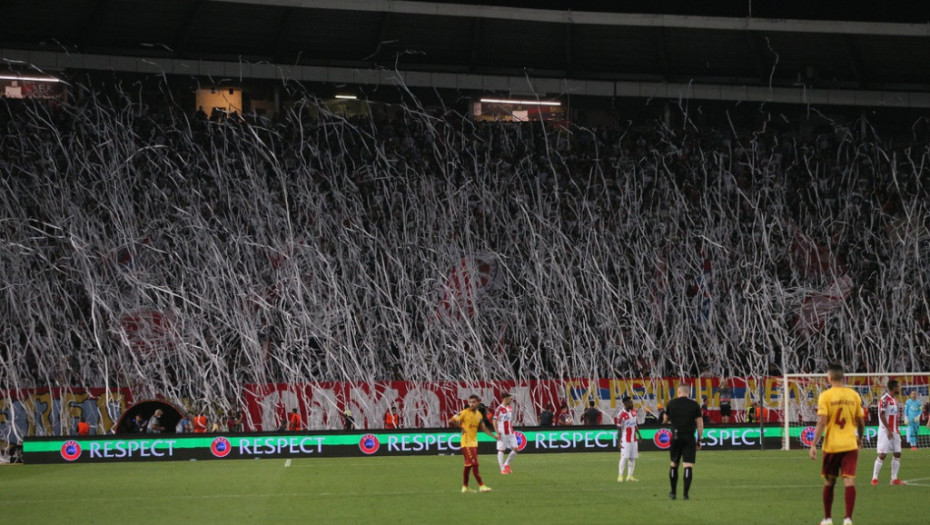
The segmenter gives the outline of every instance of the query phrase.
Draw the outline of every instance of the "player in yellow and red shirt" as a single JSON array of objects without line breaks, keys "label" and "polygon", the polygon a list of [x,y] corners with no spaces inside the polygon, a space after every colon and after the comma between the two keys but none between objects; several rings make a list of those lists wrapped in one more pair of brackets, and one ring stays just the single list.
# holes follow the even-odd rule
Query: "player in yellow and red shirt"
[{"label": "player in yellow and red shirt", "polygon": [[846,514],[843,525],[852,525],[852,517],[856,496],[855,477],[858,455],[864,430],[864,421],[861,410],[862,402],[861,396],[854,390],[844,385],[844,371],[840,365],[829,365],[828,370],[828,378],[832,386],[820,394],[818,401],[818,421],[809,451],[809,455],[812,460],[816,459],[816,448],[821,436],[824,435],[823,450],[822,476],[825,481],[822,496],[825,516],[820,525],[833,525],[832,508],[834,489],[837,477],[842,476],[845,489],[845,508]]},{"label": "player in yellow and red shirt", "polygon": [[479,492],[490,492],[491,488],[483,484],[478,467],[478,447],[477,432],[479,428],[497,441],[499,436],[489,430],[482,420],[484,416],[477,410],[481,399],[476,395],[471,395],[468,399],[468,407],[449,419],[448,423],[461,427],[462,431],[461,442],[461,448],[464,458],[463,482],[462,493],[475,492],[468,487],[470,472],[473,472],[479,487]]}]

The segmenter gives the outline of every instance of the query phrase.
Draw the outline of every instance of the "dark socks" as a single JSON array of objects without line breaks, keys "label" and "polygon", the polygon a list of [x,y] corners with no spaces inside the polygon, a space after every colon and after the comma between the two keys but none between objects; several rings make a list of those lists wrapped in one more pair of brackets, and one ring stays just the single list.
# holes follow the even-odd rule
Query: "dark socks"
[{"label": "dark socks", "polygon": [[832,518],[832,505],[834,497],[834,490],[833,486],[829,485],[824,485],[822,497],[824,509],[824,518]]},{"label": "dark socks", "polygon": [[692,480],[692,467],[684,467],[684,476],[683,487],[684,489],[683,494],[685,499],[689,498],[688,497],[690,488]]},{"label": "dark socks", "polygon": [[483,485],[482,479],[480,475],[478,465],[473,465],[472,468],[474,476],[479,485],[479,486]]},{"label": "dark socks", "polygon": [[845,504],[846,516],[844,517],[850,518],[852,517],[856,496],[856,490],[855,486],[846,486],[845,489]]}]

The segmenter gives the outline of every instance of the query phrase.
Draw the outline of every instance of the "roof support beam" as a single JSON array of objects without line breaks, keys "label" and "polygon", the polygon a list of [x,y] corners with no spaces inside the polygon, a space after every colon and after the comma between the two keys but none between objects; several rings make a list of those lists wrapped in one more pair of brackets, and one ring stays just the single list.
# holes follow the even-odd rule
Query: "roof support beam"
[{"label": "roof support beam", "polygon": [[[483,75],[462,73],[405,71],[335,67],[295,66],[260,63],[189,60],[166,58],[147,58],[143,60],[135,57],[40,51],[0,49],[0,61],[30,64],[46,72],[78,70],[118,71],[134,73],[191,77],[226,76],[247,79],[261,79],[391,86],[401,83],[409,87],[423,87],[481,92],[521,90],[526,88],[526,76]],[[809,89],[802,87],[741,86],[716,84],[633,81],[581,80],[562,78],[532,78],[534,89],[552,95],[574,95],[596,97],[627,97],[733,101],[845,106],[930,108],[930,92],[826,89]]]},{"label": "roof support beam", "polygon": [[288,6],[300,8],[399,13],[458,17],[597,25],[707,29],[815,33],[930,37],[930,24],[914,24],[879,22],[862,22],[751,18],[747,17],[733,18],[684,15],[668,15],[547,10],[496,6],[439,3],[405,0],[209,0],[276,6]]}]

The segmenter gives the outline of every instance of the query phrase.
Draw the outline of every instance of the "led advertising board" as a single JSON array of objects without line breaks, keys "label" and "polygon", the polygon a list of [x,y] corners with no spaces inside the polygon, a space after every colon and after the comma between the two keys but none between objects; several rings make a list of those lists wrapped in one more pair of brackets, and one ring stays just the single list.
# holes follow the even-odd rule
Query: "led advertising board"
[{"label": "led advertising board", "polygon": [[[350,457],[406,455],[427,455],[458,454],[460,450],[460,433],[444,429],[355,432],[326,432],[219,434],[168,434],[116,435],[87,438],[83,436],[28,438],[22,443],[25,463],[73,463],[129,461],[204,460],[275,458]],[[611,427],[525,427],[517,429],[518,451],[522,453],[539,453],[605,451],[617,451],[617,431]],[[705,450],[780,448],[784,429],[773,426],[764,428],[764,444],[761,428],[741,426],[713,426],[705,429],[702,445]],[[668,428],[641,428],[640,451],[667,450],[671,435]],[[492,454],[495,450],[494,439],[479,433],[479,452]],[[798,442],[799,447],[804,428],[797,428]]]}]

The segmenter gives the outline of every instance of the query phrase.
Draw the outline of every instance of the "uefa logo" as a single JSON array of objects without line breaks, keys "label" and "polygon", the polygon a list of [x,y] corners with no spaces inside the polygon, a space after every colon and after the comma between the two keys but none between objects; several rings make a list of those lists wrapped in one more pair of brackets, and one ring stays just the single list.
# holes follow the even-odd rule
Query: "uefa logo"
[{"label": "uefa logo", "polygon": [[526,447],[528,443],[525,434],[517,430],[514,434],[517,441],[517,446],[516,450],[521,453]]},{"label": "uefa logo", "polygon": [[370,434],[366,434],[360,439],[359,444],[359,448],[364,454],[369,455],[376,453],[380,447],[380,442],[376,435]]},{"label": "uefa logo", "polygon": [[229,455],[232,449],[232,446],[230,442],[227,438],[221,436],[214,439],[212,443],[210,448],[213,455],[218,458],[223,458]]},{"label": "uefa logo", "polygon": [[672,436],[672,432],[667,429],[659,429],[654,436],[654,442],[657,447],[661,449],[667,449],[671,446]]},{"label": "uefa logo", "polygon": [[816,429],[812,426],[808,426],[803,429],[800,434],[800,440],[804,445],[809,447],[813,442],[814,435]]},{"label": "uefa logo", "polygon": [[72,462],[76,460],[81,456],[82,452],[80,444],[73,440],[69,440],[62,445],[60,453],[63,458],[67,461]]}]

